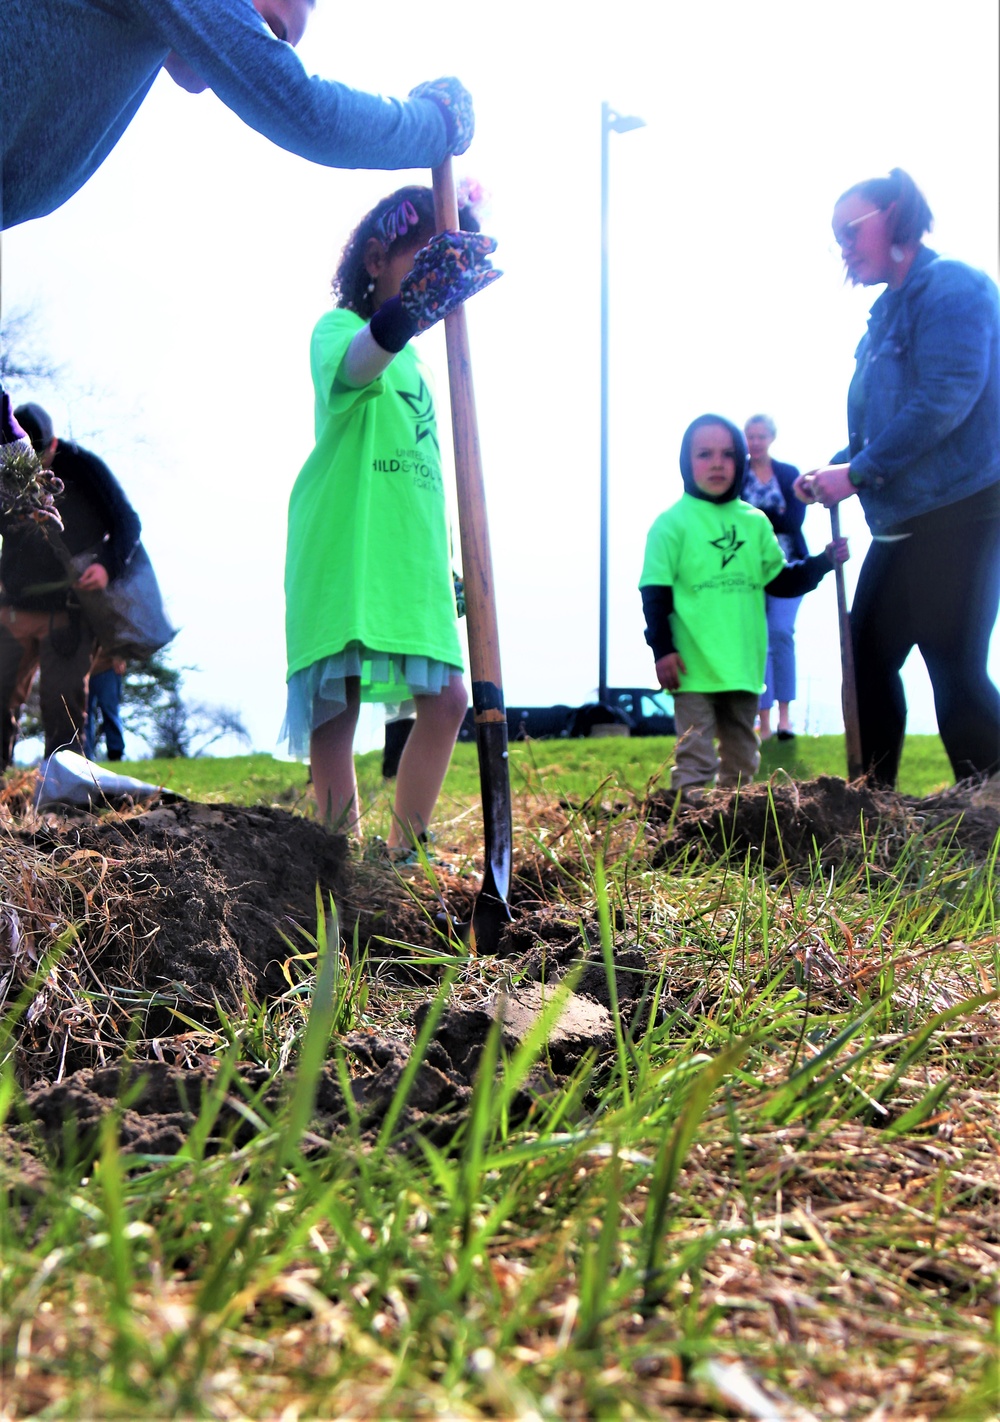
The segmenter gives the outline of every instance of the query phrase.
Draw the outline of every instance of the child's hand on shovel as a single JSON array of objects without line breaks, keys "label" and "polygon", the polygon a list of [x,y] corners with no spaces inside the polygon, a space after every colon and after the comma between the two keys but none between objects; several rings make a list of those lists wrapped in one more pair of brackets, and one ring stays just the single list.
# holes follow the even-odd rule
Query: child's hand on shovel
[{"label": "child's hand on shovel", "polygon": [[826,545],[825,552],[830,562],[831,566],[835,568],[849,560],[850,555],[848,541],[845,537],[838,537]]},{"label": "child's hand on shovel", "polygon": [[400,294],[403,309],[413,322],[418,333],[426,330],[458,308],[463,302],[498,279],[503,273],[493,268],[489,259],[497,245],[494,239],[481,233],[447,231],[438,234],[415,254],[413,269],[402,279]]}]

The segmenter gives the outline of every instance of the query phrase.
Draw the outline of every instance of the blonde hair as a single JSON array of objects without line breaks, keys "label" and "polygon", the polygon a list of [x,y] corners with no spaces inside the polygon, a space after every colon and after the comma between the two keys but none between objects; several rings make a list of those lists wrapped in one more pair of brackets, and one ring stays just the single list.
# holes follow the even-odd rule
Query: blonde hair
[{"label": "blonde hair", "polygon": [[751,416],[745,421],[744,428],[745,433],[751,424],[758,423],[765,425],[769,432],[772,438],[776,437],[777,430],[776,425],[773,419],[769,414],[759,413]]}]

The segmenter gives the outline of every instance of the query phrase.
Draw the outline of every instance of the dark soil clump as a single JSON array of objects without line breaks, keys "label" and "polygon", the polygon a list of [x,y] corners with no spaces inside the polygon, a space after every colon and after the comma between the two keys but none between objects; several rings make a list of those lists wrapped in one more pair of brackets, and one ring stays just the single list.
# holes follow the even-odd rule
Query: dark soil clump
[{"label": "dark soil clump", "polygon": [[97,945],[89,963],[97,974],[155,991],[179,984],[193,1000],[237,1007],[246,991],[257,998],[280,992],[289,985],[279,967],[290,951],[282,935],[296,939],[299,926],[316,930],[316,889],[339,898],[345,880],[346,842],[311,821],[279,809],[181,803],[127,818],[79,816],[57,827],[52,822],[31,840],[38,848],[50,848],[56,865],[89,855],[106,868],[101,880],[102,898],[113,905],[120,930]]},{"label": "dark soil clump", "polygon": [[648,801],[648,819],[658,841],[652,861],[659,866],[689,847],[715,858],[728,850],[759,855],[767,868],[796,868],[817,861],[828,866],[867,862],[878,865],[887,854],[893,859],[905,843],[918,835],[931,835],[936,843],[944,840],[975,859],[988,855],[1000,828],[1000,810],[992,804],[975,804],[975,791],[963,787],[939,796],[919,800],[826,775],[810,782],[755,784],[737,792],[709,792],[701,805],[678,805],[676,794],[660,790]]}]

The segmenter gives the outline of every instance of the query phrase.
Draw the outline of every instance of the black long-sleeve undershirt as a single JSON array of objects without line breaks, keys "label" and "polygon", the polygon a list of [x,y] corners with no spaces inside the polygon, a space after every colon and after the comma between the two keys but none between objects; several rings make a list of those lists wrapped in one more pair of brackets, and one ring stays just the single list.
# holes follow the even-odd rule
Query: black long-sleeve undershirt
[{"label": "black long-sleeve undershirt", "polygon": [[[672,585],[647,585],[640,588],[646,625],[645,640],[652,649],[655,661],[676,652],[670,621],[674,606]],[[825,551],[798,562],[786,565],[763,589],[768,594],[782,598],[798,597],[814,590],[833,566]]]}]

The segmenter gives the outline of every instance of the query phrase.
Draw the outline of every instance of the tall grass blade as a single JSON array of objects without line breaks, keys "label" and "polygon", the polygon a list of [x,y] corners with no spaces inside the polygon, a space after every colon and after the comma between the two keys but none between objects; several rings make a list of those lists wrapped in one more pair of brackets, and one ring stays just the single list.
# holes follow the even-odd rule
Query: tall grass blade
[{"label": "tall grass blade", "polygon": [[672,1196],[682,1167],[708,1104],[720,1082],[736,1067],[751,1045],[752,1038],[744,1038],[724,1049],[707,1065],[703,1067],[691,1084],[673,1130],[663,1141],[658,1152],[649,1188],[649,1196],[643,1228],[643,1301],[647,1307],[657,1294],[660,1277],[660,1259],[665,1240],[665,1228]]}]

